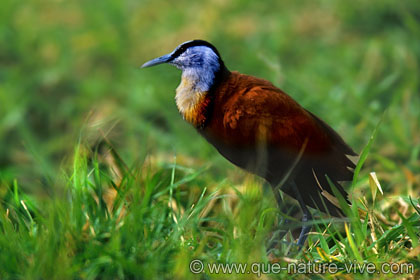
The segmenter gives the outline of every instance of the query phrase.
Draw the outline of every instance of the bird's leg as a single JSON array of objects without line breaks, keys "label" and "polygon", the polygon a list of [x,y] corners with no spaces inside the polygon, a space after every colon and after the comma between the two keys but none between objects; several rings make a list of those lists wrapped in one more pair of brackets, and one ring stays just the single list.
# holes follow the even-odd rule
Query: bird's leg
[{"label": "bird's leg", "polygon": [[305,205],[306,210],[303,210],[303,207],[302,210],[304,211],[302,219],[303,224],[299,238],[297,242],[297,245],[301,248],[303,247],[305,242],[307,238],[307,234],[308,234],[312,227],[312,225],[309,225],[306,223],[312,220],[312,217],[309,211]]},{"label": "bird's leg", "polygon": [[303,212],[302,223],[303,223],[300,235],[299,236],[297,243],[300,249],[303,247],[305,242],[307,238],[307,236],[312,227],[312,225],[307,223],[312,220],[312,216],[310,212],[306,206],[298,189],[297,188],[296,184],[293,184],[294,186],[298,202]]},{"label": "bird's leg", "polygon": [[[288,230],[285,229],[285,225],[286,227],[288,223],[289,225],[289,220],[284,217],[282,217],[282,222],[280,228],[275,233],[271,239],[270,241],[269,239],[268,245],[267,252],[271,251],[272,249],[276,247],[286,234]],[[272,186],[272,190],[274,194],[279,210],[283,213],[287,212],[284,206],[283,200],[281,196],[279,191],[279,187]]]}]

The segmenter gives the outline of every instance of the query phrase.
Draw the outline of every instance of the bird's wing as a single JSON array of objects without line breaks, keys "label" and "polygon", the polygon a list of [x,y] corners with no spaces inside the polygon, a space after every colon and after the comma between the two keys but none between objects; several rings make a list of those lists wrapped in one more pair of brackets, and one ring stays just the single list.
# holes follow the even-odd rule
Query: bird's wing
[{"label": "bird's wing", "polygon": [[[243,80],[239,91],[226,102],[224,113],[223,123],[227,131],[226,137],[230,138],[239,145],[252,146],[262,143],[267,146],[269,154],[275,154],[276,150],[286,150],[297,157],[302,147],[306,146],[301,161],[301,166],[298,176],[295,181],[301,191],[307,194],[305,201],[308,205],[323,210],[327,210],[332,214],[337,214],[336,207],[327,202],[327,208],[320,198],[321,192],[328,196],[333,193],[326,178],[326,174],[345,198],[347,194],[341,186],[339,182],[352,180],[354,165],[347,155],[357,155],[329,125],[302,107],[288,95],[267,81],[251,77]],[[273,163],[270,168],[272,172],[276,172],[276,164]]]},{"label": "bird's wing", "polygon": [[307,151],[313,153],[320,153],[324,152],[330,148],[330,140],[328,136],[315,118],[284,92],[277,88],[267,81],[248,76],[249,78],[242,82],[238,82],[240,90],[235,92],[224,105],[223,123],[226,129],[231,133],[226,137],[238,137],[242,144],[255,145],[255,143],[263,141],[273,148],[277,146],[283,148],[287,148],[298,153],[308,138]]}]

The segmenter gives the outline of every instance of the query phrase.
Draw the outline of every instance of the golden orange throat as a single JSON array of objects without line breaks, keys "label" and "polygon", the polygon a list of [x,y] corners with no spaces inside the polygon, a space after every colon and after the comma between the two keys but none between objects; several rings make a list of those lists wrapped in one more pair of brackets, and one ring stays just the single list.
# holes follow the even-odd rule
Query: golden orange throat
[{"label": "golden orange throat", "polygon": [[206,118],[206,111],[209,101],[207,97],[207,91],[199,91],[195,88],[195,84],[185,77],[182,77],[180,84],[176,90],[176,94],[175,98],[177,107],[179,111],[182,115],[185,120],[190,123],[197,127],[204,125]]}]

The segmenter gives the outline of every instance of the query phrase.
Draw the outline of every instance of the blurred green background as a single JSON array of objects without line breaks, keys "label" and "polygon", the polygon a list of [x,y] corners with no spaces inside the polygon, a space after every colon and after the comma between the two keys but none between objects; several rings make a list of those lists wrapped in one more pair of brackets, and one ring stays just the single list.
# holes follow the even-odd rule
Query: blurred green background
[{"label": "blurred green background", "polygon": [[198,38],[210,41],[218,48],[229,69],[267,79],[287,92],[305,107],[330,123],[358,153],[366,144],[381,116],[387,110],[367,166],[377,172],[385,190],[408,194],[419,183],[420,117],[419,71],[420,55],[420,1],[371,0],[343,1],[226,1],[220,0],[198,1],[109,1],[25,1],[3,0],[0,9],[0,181],[7,186],[16,178],[24,190],[40,194],[53,193],[55,177],[70,164],[74,148],[80,140],[93,145],[105,134],[127,162],[133,162],[146,154],[155,156],[160,161],[172,162],[174,155],[183,164],[193,167],[211,166],[210,171],[217,179],[234,174],[236,169],[228,163],[181,118],[174,103],[174,92],[181,75],[177,69],[165,65],[150,69],[138,69],[145,61],[168,52],[184,41]]},{"label": "blurred green background", "polygon": [[[270,80],[336,129],[356,152],[360,152],[367,144],[378,122],[382,120],[366,162],[350,193],[354,195],[352,215],[348,215],[346,233],[340,233],[344,221],[332,223],[328,220],[318,223],[308,239],[308,246],[296,260],[285,258],[282,262],[332,261],[328,256],[342,263],[356,259],[360,262],[414,262],[419,269],[420,117],[420,0],[368,0],[338,1],[331,0],[269,1],[231,0],[185,1],[146,0],[104,1],[1,0],[0,9],[0,277],[6,279],[189,279],[217,278],[222,275],[191,274],[188,268],[190,259],[197,258],[210,262],[269,262],[267,240],[275,240],[281,215],[271,195],[263,195],[260,181],[246,175],[223,158],[179,115],[174,100],[175,90],[180,80],[180,71],[167,65],[144,69],[139,68],[145,61],[170,52],[182,42],[198,38],[210,41],[218,48],[228,68]],[[368,174],[374,170],[385,192],[374,200]],[[111,155],[100,152],[104,138],[112,144]],[[276,255],[283,256],[290,250],[285,242]],[[358,209],[365,209],[369,214],[358,214]],[[291,229],[298,227],[299,222],[290,224]],[[295,240],[289,233],[285,240]]]}]

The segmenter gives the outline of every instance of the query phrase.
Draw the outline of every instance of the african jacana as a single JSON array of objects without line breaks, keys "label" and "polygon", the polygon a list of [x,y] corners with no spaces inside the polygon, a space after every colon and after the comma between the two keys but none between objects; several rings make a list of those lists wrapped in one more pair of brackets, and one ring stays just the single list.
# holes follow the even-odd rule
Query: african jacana
[{"label": "african jacana", "polygon": [[346,199],[348,195],[339,182],[352,180],[355,164],[348,157],[357,155],[331,127],[319,118],[302,107],[288,95],[268,81],[251,76],[228,71],[217,49],[211,44],[202,40],[193,40],[181,44],[171,53],[154,59],[142,65],[143,68],[165,63],[171,64],[182,70],[182,80],[176,91],[176,104],[183,118],[190,123],[226,158],[234,164],[266,179],[272,187],[279,206],[281,201],[277,187],[281,185],[281,190],[297,200],[303,212],[303,226],[297,244],[302,247],[311,228],[308,222],[312,217],[307,205],[335,216],[341,216],[342,212],[334,201],[334,197],[327,176]]}]

